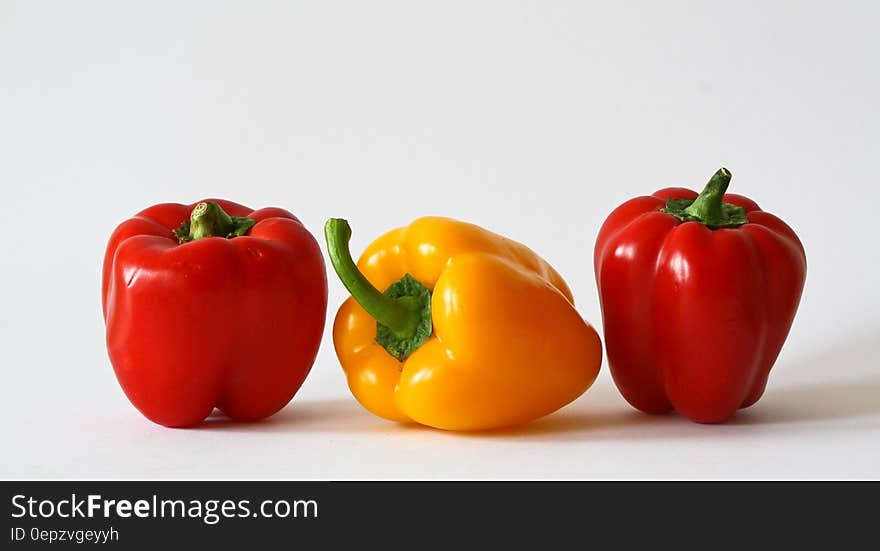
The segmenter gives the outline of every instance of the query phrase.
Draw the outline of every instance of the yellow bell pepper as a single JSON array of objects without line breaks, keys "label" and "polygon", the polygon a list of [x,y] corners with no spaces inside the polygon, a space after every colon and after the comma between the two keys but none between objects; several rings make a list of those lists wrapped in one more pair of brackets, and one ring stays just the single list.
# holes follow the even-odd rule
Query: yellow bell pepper
[{"label": "yellow bell pepper", "polygon": [[335,348],[354,396],[366,409],[383,418],[404,422],[415,422],[446,430],[484,430],[519,425],[556,411],[585,392],[597,377],[601,361],[601,343],[595,330],[576,312],[569,287],[552,267],[527,247],[474,225],[445,218],[424,217],[403,228],[392,230],[370,244],[356,266],[348,250],[351,231],[347,221],[333,218],[324,226],[330,257],[337,274],[352,295],[338,310],[333,331]]}]

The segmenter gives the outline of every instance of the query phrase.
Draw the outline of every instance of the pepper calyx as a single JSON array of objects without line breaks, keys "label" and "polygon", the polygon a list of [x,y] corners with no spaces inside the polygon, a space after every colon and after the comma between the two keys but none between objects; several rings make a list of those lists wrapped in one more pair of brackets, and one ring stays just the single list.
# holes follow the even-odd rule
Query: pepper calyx
[{"label": "pepper calyx", "polygon": [[196,204],[188,220],[184,220],[177,228],[172,231],[180,244],[208,237],[218,237],[231,238],[246,235],[249,230],[256,224],[256,220],[247,217],[231,216],[225,212],[218,203],[211,201]]},{"label": "pepper calyx", "polygon": [[730,203],[723,202],[724,195],[729,185],[732,175],[726,168],[721,168],[711,178],[697,198],[693,199],[667,199],[665,206],[660,211],[674,216],[683,222],[698,222],[711,229],[734,228],[748,223],[748,219],[744,208]]},{"label": "pepper calyx", "polygon": [[408,327],[402,332],[396,331],[377,320],[376,342],[401,362],[405,360],[431,336],[433,329],[431,307],[431,292],[415,278],[407,273],[399,280],[391,285],[384,293],[388,297],[396,300],[418,313],[418,323],[413,326]]}]

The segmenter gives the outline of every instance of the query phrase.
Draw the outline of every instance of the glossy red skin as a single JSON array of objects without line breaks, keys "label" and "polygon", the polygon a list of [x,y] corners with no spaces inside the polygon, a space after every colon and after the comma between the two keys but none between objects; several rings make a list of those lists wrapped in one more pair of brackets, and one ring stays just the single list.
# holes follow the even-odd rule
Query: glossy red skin
[{"label": "glossy red skin", "polygon": [[323,332],[327,302],[327,282],[322,253],[315,239],[293,215],[279,208],[252,209],[227,201],[212,199],[232,216],[247,216],[258,220],[246,236],[232,238],[210,237],[179,245],[171,231],[187,219],[194,205],[160,204],[147,209],[119,225],[111,236],[104,259],[102,292],[107,346],[115,374],[130,402],[150,420],[169,427],[185,427],[201,423],[216,407],[235,420],[251,421],[270,416],[286,405],[302,385],[315,359]]},{"label": "glossy red skin", "polygon": [[724,201],[745,208],[749,223],[738,227],[712,230],[697,222],[683,222],[661,211],[667,198],[696,198],[697,192],[681,188],[667,188],[648,196],[631,199],[612,212],[599,232],[594,253],[594,264],[602,309],[607,356],[613,379],[626,400],[637,409],[654,414],[674,410],[696,422],[715,423],[727,420],[739,409],[753,405],[763,394],[769,373],[791,328],[805,282],[806,264],[804,248],[791,228],[778,218],[761,210],[753,200],[734,194],[725,195]]}]

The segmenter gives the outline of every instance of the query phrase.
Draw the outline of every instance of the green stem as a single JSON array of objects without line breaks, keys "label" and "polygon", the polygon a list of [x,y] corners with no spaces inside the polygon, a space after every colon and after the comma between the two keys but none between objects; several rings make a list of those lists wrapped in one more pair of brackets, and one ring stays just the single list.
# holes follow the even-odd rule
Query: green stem
[{"label": "green stem", "polygon": [[351,228],[345,219],[329,219],[325,225],[325,236],[332,265],[343,284],[357,302],[379,323],[387,327],[400,337],[412,336],[421,321],[421,306],[409,297],[391,298],[374,287],[358,269],[349,251],[349,243],[351,235]]},{"label": "green stem", "polygon": [[743,208],[723,201],[727,189],[730,183],[732,175],[726,168],[721,168],[713,175],[696,199],[668,199],[662,211],[675,216],[683,222],[698,222],[712,229],[728,228],[737,227],[748,223],[748,218]]},{"label": "green stem", "polygon": [[710,179],[702,191],[690,206],[684,209],[685,213],[697,219],[702,221],[707,225],[718,225],[722,220],[723,215],[722,206],[724,195],[731,181],[731,172],[725,168],[720,168]]},{"label": "green stem", "polygon": [[221,237],[230,238],[245,235],[256,222],[253,218],[231,216],[225,212],[219,204],[212,201],[199,203],[193,208],[189,220],[183,222],[174,232],[180,244],[208,237]]}]

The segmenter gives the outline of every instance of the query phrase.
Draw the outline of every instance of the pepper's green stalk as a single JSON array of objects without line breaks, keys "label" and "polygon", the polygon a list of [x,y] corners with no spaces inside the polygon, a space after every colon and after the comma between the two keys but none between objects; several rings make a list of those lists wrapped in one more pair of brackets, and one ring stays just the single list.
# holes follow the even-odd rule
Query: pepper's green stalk
[{"label": "pepper's green stalk", "polygon": [[685,222],[693,221],[701,223],[712,229],[736,227],[748,223],[748,219],[743,208],[732,204],[723,202],[724,195],[729,185],[732,175],[726,168],[720,168],[712,177],[696,199],[668,199],[662,211],[673,215]]},{"label": "pepper's green stalk", "polygon": [[343,219],[329,219],[325,225],[325,235],[330,259],[335,271],[346,288],[361,307],[377,321],[377,331],[376,342],[384,347],[389,353],[402,362],[428,339],[432,332],[431,303],[431,292],[411,275],[406,274],[383,293],[374,287],[360,271],[351,256],[349,249],[351,230],[347,221]]},{"label": "pepper's green stalk", "polygon": [[230,238],[245,235],[252,226],[256,224],[256,220],[246,217],[230,216],[214,201],[198,203],[194,208],[189,220],[185,221],[173,232],[181,244],[203,238],[216,236]]}]

